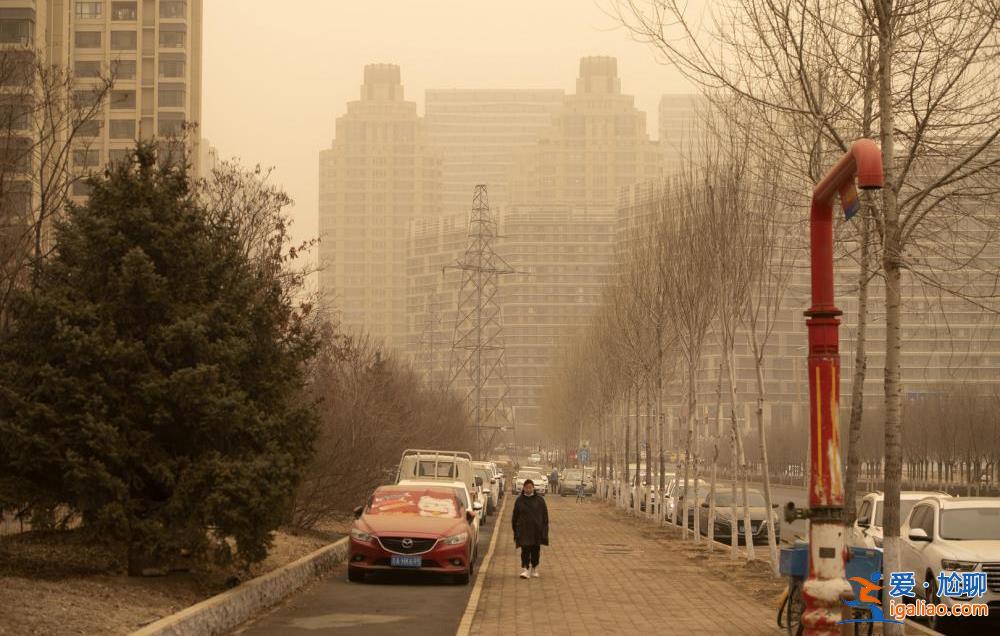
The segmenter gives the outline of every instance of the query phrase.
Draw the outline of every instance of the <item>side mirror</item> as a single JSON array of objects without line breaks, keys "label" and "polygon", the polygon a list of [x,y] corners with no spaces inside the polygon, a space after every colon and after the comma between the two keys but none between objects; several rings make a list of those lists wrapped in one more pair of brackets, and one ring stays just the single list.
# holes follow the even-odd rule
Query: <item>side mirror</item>
[{"label": "side mirror", "polygon": [[931,538],[927,534],[925,530],[921,528],[911,528],[909,532],[908,537],[911,541],[915,541],[930,542]]},{"label": "side mirror", "polygon": [[362,506],[358,506],[353,509],[353,514],[355,519],[356,519],[360,518],[363,512],[364,507]]},{"label": "side mirror", "polygon": [[476,519],[476,514],[472,511],[467,509],[466,513],[466,517],[467,521],[471,523],[472,522]]},{"label": "side mirror", "polygon": [[773,509],[777,509],[779,508],[779,504],[775,503],[771,505]]},{"label": "side mirror", "polygon": [[707,502],[702,502],[700,507],[707,508],[709,507],[709,503]]},{"label": "side mirror", "polygon": [[870,522],[869,518],[865,517],[866,518],[861,518],[857,520],[857,523],[858,527],[865,528],[869,528],[870,526]]},{"label": "side mirror", "polygon": [[476,475],[475,480],[475,485],[478,486],[482,486],[483,482],[482,477]]},{"label": "side mirror", "polygon": [[476,511],[478,511],[482,509],[483,508],[483,504],[479,501],[475,501],[472,505],[472,509]]},{"label": "side mirror", "polygon": [[491,478],[490,481],[491,484],[495,484],[497,480],[496,478]]},{"label": "side mirror", "polygon": [[794,502],[788,501],[784,509],[784,516],[786,523],[793,523],[798,517],[797,509]]}]

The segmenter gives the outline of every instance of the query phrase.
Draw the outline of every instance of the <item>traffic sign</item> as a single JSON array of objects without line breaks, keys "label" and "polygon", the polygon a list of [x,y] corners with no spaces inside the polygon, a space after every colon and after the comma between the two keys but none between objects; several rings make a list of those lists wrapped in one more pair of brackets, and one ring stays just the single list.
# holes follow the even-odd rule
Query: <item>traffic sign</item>
[{"label": "traffic sign", "polygon": [[576,453],[576,457],[578,461],[584,464],[588,463],[590,458],[590,454],[589,449],[585,448],[580,448]]}]

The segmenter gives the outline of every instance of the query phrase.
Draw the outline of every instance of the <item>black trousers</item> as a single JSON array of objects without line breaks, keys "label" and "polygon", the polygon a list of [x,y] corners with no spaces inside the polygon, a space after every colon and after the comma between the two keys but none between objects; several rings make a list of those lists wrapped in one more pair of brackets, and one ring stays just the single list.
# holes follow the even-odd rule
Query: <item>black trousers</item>
[{"label": "black trousers", "polygon": [[521,546],[521,562],[522,568],[535,567],[539,566],[540,554],[540,545]]}]

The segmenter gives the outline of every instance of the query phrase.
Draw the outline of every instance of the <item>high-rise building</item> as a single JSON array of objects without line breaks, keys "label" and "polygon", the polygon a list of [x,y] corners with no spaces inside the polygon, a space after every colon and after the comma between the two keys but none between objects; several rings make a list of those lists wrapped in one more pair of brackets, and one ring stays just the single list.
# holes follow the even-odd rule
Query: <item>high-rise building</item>
[{"label": "high-rise building", "polygon": [[418,117],[415,102],[404,100],[399,66],[387,64],[366,65],[359,100],[348,102],[347,112],[336,120],[336,135],[330,149],[320,152],[319,229],[320,292],[324,302],[332,308],[344,328],[358,333],[363,332],[390,346],[403,348],[407,334],[406,261],[407,230],[411,221],[440,214],[441,198],[441,159],[429,146],[424,119]]},{"label": "high-rise building", "polygon": [[646,114],[635,107],[633,96],[622,93],[616,58],[610,57],[586,57],[581,59],[575,94],[565,96],[553,119],[553,125],[542,134],[537,144],[517,154],[511,178],[510,204],[609,205],[612,209],[617,201],[620,188],[661,176],[662,158],[657,144],[649,140],[646,128]]},{"label": "high-rise building", "polygon": [[658,110],[659,147],[663,154],[664,172],[668,174],[679,172],[683,166],[686,158],[696,158],[704,141],[701,137],[706,128],[705,116],[708,109],[708,102],[704,96],[697,94],[666,94],[661,97]]},{"label": "high-rise building", "polygon": [[517,425],[529,432],[542,424],[540,407],[543,391],[556,362],[559,349],[590,324],[600,306],[613,262],[615,215],[611,207],[561,204],[516,205],[501,213],[501,233],[503,237],[499,252],[516,272],[502,278],[499,294],[504,313],[508,377],[510,381],[510,403],[515,410]]},{"label": "high-rise building", "polygon": [[[79,172],[98,170],[107,162],[125,157],[138,139],[178,135],[184,123],[195,124],[201,121],[202,45],[202,0],[0,0],[0,39],[5,46],[31,47],[49,63],[65,67],[74,77],[74,94],[63,96],[68,100],[85,100],[90,87],[110,77],[115,81],[105,104],[96,117],[80,126],[74,135],[77,141],[72,154],[72,168]],[[193,162],[198,160],[198,132],[188,134]],[[73,194],[85,195],[85,185],[80,181]]]},{"label": "high-rise building", "polygon": [[509,203],[507,181],[514,162],[515,151],[536,144],[540,134],[551,127],[553,114],[562,104],[565,91],[554,89],[432,89],[425,92],[425,117],[430,143],[440,151],[442,157],[443,205],[446,214],[468,213],[474,186],[487,184],[492,209],[502,209]]}]

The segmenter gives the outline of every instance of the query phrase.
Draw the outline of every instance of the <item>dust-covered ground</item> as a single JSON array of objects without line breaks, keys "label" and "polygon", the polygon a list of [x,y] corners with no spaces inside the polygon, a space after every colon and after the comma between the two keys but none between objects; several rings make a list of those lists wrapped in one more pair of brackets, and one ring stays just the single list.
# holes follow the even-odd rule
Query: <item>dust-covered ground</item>
[{"label": "dust-covered ground", "polygon": [[[101,547],[88,545],[76,531],[62,532],[32,532],[0,539],[0,634],[127,634],[142,626],[207,598],[226,589],[233,584],[233,572],[220,568],[193,567],[158,577],[129,577],[124,574],[124,564],[114,552]],[[250,576],[258,576],[313,552],[337,537],[336,525],[322,532],[304,533],[278,532],[268,558],[251,569]]]}]

